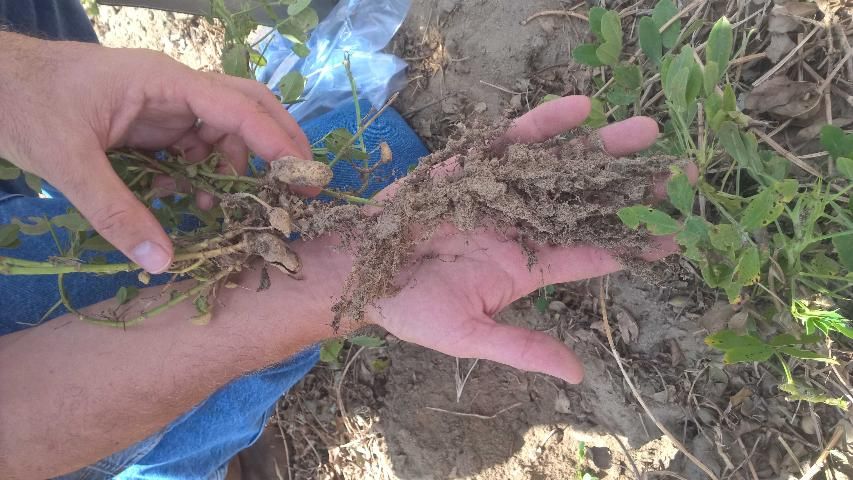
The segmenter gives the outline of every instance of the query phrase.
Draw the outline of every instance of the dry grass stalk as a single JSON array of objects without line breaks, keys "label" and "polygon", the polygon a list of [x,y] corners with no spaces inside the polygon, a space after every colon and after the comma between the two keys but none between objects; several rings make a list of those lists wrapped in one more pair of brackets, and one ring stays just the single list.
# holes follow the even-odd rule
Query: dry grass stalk
[{"label": "dry grass stalk", "polygon": [[664,433],[673,443],[679,451],[683,454],[695,465],[713,480],[719,480],[719,478],[708,466],[686,448],[653,414],[634,385],[629,376],[622,363],[621,358],[616,348],[609,323],[607,311],[604,281],[599,282],[599,306],[601,311],[603,327],[609,344],[612,356],[615,358],[617,365],[623,376],[623,378],[635,398],[649,418],[653,421],[660,431]]}]

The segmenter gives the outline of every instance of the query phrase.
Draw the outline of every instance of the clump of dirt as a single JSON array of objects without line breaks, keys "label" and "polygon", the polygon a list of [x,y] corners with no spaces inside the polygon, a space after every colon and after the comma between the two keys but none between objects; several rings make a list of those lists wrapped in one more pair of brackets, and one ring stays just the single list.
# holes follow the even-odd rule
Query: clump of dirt
[{"label": "clump of dirt", "polygon": [[[337,323],[341,318],[361,320],[367,307],[380,298],[393,295],[400,286],[394,282],[397,274],[410,263],[415,245],[428,240],[440,225],[450,223],[463,232],[488,227],[517,242],[528,254],[529,267],[537,261],[528,242],[555,245],[587,244],[611,249],[628,261],[647,243],[647,233],[628,229],[615,215],[620,208],[639,203],[648,198],[653,177],[675,161],[672,157],[614,158],[602,151],[598,138],[586,131],[532,145],[510,145],[498,153],[493,149],[495,133],[503,128],[485,127],[470,129],[445,149],[424,159],[377,214],[351,206],[321,206],[300,230],[306,239],[332,232],[342,235],[346,246],[353,247],[356,259],[342,297],[334,308]],[[459,165],[449,172],[437,164],[454,157]]]}]

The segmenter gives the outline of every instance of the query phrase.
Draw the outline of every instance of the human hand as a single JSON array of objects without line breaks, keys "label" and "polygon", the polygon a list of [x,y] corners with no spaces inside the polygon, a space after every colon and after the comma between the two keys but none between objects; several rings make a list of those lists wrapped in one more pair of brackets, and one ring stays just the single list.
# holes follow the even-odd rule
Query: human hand
[{"label": "human hand", "polygon": [[[515,242],[507,241],[505,235],[485,230],[462,232],[448,225],[443,228],[424,244],[418,245],[414,257],[422,259],[401,274],[398,283],[404,286],[395,296],[381,300],[367,314],[368,318],[402,339],[454,356],[492,360],[525,370],[547,373],[573,383],[579,382],[583,375],[582,365],[572,351],[560,341],[543,333],[495,322],[492,316],[514,301],[544,285],[592,278],[620,270],[623,266],[607,250],[581,245],[573,247],[535,246],[536,264],[530,269],[527,265],[527,255]],[[590,112],[590,101],[585,97],[568,97],[546,103],[518,119],[500,143],[539,142],[580,125]],[[607,152],[615,156],[626,155],[650,147],[657,136],[657,124],[649,118],[636,117],[601,128],[599,133]],[[678,250],[670,238],[659,238],[642,257],[648,261],[658,260]],[[393,195],[394,184],[379,195]],[[452,165],[440,170],[452,170]]]},{"label": "human hand", "polygon": [[[117,49],[72,42],[49,42],[0,31],[0,105],[5,113],[0,116],[0,156],[56,185],[104,238],[151,274],[165,271],[174,253],[170,239],[155,218],[116,175],[104,152],[110,148],[129,147],[147,150],[170,149],[183,152],[190,163],[206,159],[214,149],[226,158],[219,166],[220,173],[245,172],[249,150],[270,161],[289,154],[311,160],[311,150],[304,133],[268,89],[254,81],[210,73],[197,72],[159,53],[143,50]],[[208,193],[197,194],[198,207],[209,208],[214,200]],[[160,185],[170,189],[168,180]]]}]

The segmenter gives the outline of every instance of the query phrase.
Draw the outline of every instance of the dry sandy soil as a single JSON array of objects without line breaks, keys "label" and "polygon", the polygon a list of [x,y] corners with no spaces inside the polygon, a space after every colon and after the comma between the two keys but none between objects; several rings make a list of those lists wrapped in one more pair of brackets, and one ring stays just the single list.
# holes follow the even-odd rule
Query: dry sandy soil
[{"label": "dry sandy soil", "polygon": [[[778,373],[763,366],[723,366],[719,356],[704,346],[702,339],[710,332],[737,323],[736,312],[703,287],[690,267],[675,264],[662,267],[660,286],[624,273],[607,278],[607,305],[625,375],[620,370],[605,337],[598,304],[599,280],[559,286],[549,294],[544,312],[534,306],[535,295],[500,314],[503,321],[546,331],[576,349],[588,368],[584,384],[577,386],[484,361],[455,359],[385,336],[385,347],[344,349],[341,365],[320,364],[282,402],[262,441],[241,458],[247,478],[277,478],[416,479],[469,478],[488,480],[582,478],[585,473],[601,478],[706,478],[674,445],[677,440],[719,475],[734,479],[796,479],[820,450],[841,420],[837,410],[787,403],[776,387]],[[477,116],[492,118],[525,112],[546,94],[588,93],[589,75],[571,62],[569,51],[587,35],[584,22],[563,16],[546,16],[525,22],[534,13],[571,7],[557,0],[512,1],[508,0],[437,1],[417,0],[390,49],[410,62],[409,83],[397,106],[432,149],[442,146],[457,124]],[[221,30],[202,19],[136,9],[103,7],[95,25],[107,45],[145,47],[161,50],[196,68],[216,70]],[[673,434],[663,435],[638,403],[628,384],[633,384],[658,422]],[[853,429],[848,428],[845,441],[853,440]]]}]

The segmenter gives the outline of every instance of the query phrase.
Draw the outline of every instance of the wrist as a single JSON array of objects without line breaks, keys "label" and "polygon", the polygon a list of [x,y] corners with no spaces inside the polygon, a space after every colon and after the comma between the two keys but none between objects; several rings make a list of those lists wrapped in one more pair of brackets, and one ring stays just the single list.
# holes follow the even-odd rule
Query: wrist
[{"label": "wrist", "polygon": [[[260,290],[262,273],[260,264],[243,272],[235,281],[240,288],[222,290],[223,302],[234,301],[247,304],[247,308],[254,310],[269,333],[266,337],[273,350],[291,343],[296,334],[305,343],[317,343],[327,339],[346,335],[357,328],[348,320],[336,325],[332,307],[340,298],[347,277],[352,267],[352,256],[338,244],[337,240],[331,237],[322,237],[308,241],[295,241],[290,243],[290,247],[301,259],[302,269],[298,278],[294,278],[271,266],[266,269],[269,276],[269,288]],[[293,352],[275,352],[274,355],[284,354],[288,355]]]}]

